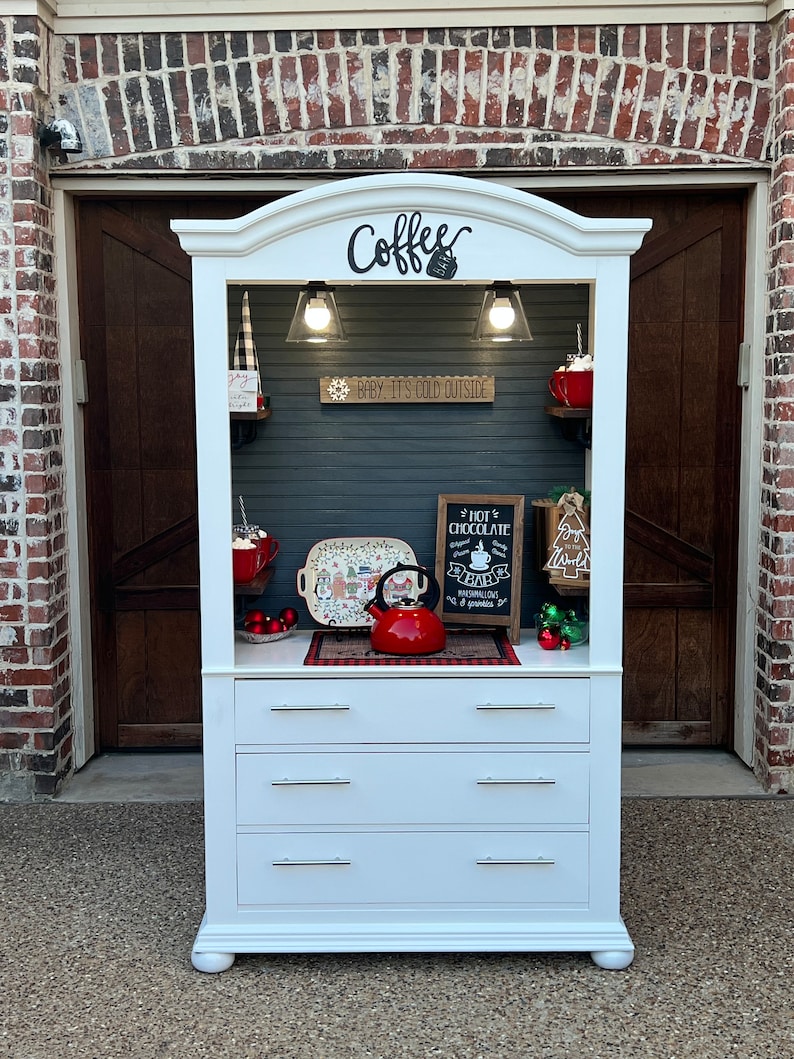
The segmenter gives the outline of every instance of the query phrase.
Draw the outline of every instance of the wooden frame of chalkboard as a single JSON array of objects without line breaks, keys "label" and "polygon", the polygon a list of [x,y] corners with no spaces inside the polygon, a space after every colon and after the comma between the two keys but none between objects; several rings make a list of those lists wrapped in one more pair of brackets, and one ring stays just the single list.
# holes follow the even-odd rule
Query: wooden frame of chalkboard
[{"label": "wooden frame of chalkboard", "polygon": [[442,620],[459,624],[505,625],[509,627],[509,640],[515,644],[520,643],[520,617],[525,499],[523,495],[485,495],[439,494],[438,501],[435,576],[441,589],[441,598],[437,609]]}]

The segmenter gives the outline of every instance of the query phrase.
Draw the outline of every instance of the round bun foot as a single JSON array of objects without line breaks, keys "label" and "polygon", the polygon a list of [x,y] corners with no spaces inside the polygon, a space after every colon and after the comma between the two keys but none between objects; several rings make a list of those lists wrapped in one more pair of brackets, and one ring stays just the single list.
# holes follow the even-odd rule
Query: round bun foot
[{"label": "round bun foot", "polygon": [[230,968],[234,962],[236,953],[202,952],[193,951],[191,955],[191,960],[194,968],[202,972],[209,973],[220,973]]},{"label": "round bun foot", "polygon": [[628,967],[632,962],[634,958],[634,950],[607,950],[605,951],[597,951],[591,952],[591,957],[595,964],[603,969],[614,970],[622,970]]}]

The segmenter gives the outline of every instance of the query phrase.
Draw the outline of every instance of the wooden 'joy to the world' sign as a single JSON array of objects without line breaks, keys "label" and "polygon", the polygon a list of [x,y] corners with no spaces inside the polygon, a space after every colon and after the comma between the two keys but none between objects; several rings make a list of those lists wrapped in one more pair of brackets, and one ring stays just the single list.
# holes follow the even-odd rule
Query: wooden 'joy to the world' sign
[{"label": "wooden 'joy to the world' sign", "polygon": [[320,378],[320,403],[336,404],[411,403],[478,403],[493,402],[495,389],[494,376],[337,376]]}]

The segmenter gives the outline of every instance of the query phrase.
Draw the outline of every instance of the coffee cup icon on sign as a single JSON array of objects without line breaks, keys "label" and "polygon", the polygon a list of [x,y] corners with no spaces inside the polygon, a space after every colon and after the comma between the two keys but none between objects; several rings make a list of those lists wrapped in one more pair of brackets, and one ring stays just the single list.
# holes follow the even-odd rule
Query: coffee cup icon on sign
[{"label": "coffee cup icon on sign", "polygon": [[480,541],[477,547],[470,552],[470,569],[477,571],[484,571],[488,570],[491,558],[491,554],[484,549],[482,541]]}]

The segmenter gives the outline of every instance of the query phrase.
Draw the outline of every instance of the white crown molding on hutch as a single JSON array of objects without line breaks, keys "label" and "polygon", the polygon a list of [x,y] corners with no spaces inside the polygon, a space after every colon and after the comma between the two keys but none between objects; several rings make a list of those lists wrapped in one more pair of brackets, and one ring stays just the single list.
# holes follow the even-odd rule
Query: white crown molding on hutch
[{"label": "white crown molding on hutch", "polygon": [[327,0],[270,0],[264,4],[250,0],[218,0],[208,8],[191,0],[0,0],[0,17],[36,15],[57,33],[174,32],[195,31],[418,28],[527,25],[574,25],[754,22],[771,21],[794,8],[794,0],[742,0],[724,3],[719,0],[699,0],[695,3],[658,2],[636,3],[628,0],[528,3],[523,0],[501,0],[495,7],[478,0],[439,0],[419,7],[414,0]]}]

